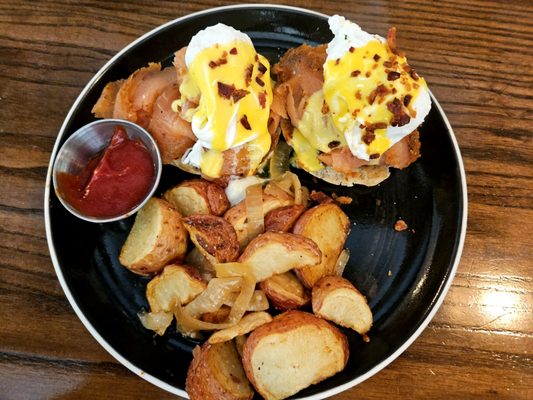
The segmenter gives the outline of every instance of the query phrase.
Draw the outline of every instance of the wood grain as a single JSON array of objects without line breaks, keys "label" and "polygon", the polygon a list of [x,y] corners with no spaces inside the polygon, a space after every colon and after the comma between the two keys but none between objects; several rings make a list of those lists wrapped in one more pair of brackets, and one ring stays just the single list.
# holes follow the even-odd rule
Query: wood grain
[{"label": "wood grain", "polygon": [[[463,154],[469,190],[469,222],[464,254],[452,287],[436,317],[419,339],[389,367],[360,385],[335,397],[339,399],[533,399],[533,257],[531,242],[533,231],[533,52],[533,4],[529,1],[454,0],[360,1],[337,0],[327,1],[308,0],[289,3],[330,14],[339,13],[356,21],[367,31],[384,34],[389,26],[397,25],[401,48],[407,51],[412,65],[423,74],[450,119]],[[0,305],[0,399],[170,399],[174,397],[137,377],[110,357],[88,333],[72,311],[57,281],[47,249],[43,217],[44,180],[55,138],[66,113],[85,84],[110,57],[141,34],[169,20],[194,11],[230,3],[222,1],[160,2],[54,1],[13,2],[0,0],[0,180]]]}]

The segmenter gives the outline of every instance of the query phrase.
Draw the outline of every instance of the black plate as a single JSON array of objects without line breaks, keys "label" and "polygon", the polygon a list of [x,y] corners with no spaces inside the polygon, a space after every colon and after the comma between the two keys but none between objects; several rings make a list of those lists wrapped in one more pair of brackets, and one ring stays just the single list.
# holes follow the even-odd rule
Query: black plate
[{"label": "black plate", "polygon": [[[314,183],[306,173],[299,173],[303,183],[314,189],[353,197],[353,204],[343,207],[353,222],[347,244],[352,254],[345,274],[369,300],[375,320],[368,344],[352,332],[346,331],[352,355],[345,370],[331,378],[300,393],[299,398],[323,398],[355,385],[383,368],[407,348],[427,325],[442,301],[454,275],[462,247],[466,222],[466,188],[461,158],[453,133],[442,111],[433,98],[433,107],[422,128],[422,158],[404,171],[393,170],[390,178],[377,187],[342,188],[323,183]],[[45,198],[45,210],[48,242],[58,278],[75,311],[91,333],[117,359],[137,374],[165,389],[184,396],[184,382],[194,342],[184,339],[173,331],[158,338],[142,327],[136,315],[139,310],[147,307],[144,292],[148,279],[135,276],[120,265],[116,258],[134,219],[100,225],[85,222],[74,217],[62,207],[50,186],[50,170]],[[220,21],[248,33],[258,50],[274,63],[284,51],[305,42],[315,44],[327,42],[331,37],[325,16],[304,10],[277,6],[238,6],[209,10],[173,21],[147,34],[122,51],[97,73],[74,104],[58,136],[52,160],[61,144],[81,126],[94,120],[90,110],[107,82],[123,78],[150,61],[170,62],[173,52],[186,45],[194,33]],[[173,167],[165,166],[158,193],[190,176]],[[409,231],[397,232],[392,228],[399,217],[409,224]]]}]

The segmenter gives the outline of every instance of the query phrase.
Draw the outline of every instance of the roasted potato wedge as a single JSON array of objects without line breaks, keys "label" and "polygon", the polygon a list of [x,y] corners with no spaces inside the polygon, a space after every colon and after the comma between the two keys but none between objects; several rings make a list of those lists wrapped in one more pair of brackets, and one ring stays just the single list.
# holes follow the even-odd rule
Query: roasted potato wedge
[{"label": "roasted potato wedge", "polygon": [[193,359],[189,367],[186,380],[186,390],[189,396],[190,400],[248,400],[253,398],[253,391],[245,375],[240,358],[232,340],[220,343],[212,344],[206,342],[200,347],[196,347],[193,351]]},{"label": "roasted potato wedge", "polygon": [[140,275],[151,275],[157,273],[172,260],[180,261],[185,257],[188,241],[188,234],[183,225],[181,215],[166,201],[152,197],[138,213],[133,226],[121,250],[119,258],[120,263],[133,272]]},{"label": "roasted potato wedge", "polygon": [[185,228],[189,233],[192,241],[200,251],[212,264],[235,261],[239,254],[239,246],[235,231],[231,224],[223,218],[212,215],[192,215],[183,219]]},{"label": "roasted potato wedge", "polygon": [[207,285],[196,270],[187,266],[173,264],[166,266],[161,274],[155,277],[147,284],[146,295],[150,308],[151,312],[158,312],[163,311],[172,312],[176,303],[183,305],[188,303],[206,289]]},{"label": "roasted potato wedge", "polygon": [[269,278],[274,275],[281,274],[297,267],[317,265],[321,262],[321,253],[317,245],[311,240],[303,236],[289,233],[271,232],[265,232],[251,241],[239,258],[239,262],[247,264],[251,269],[255,279],[259,282]]},{"label": "roasted potato wedge", "polygon": [[335,276],[328,276],[320,279],[315,285],[312,290],[312,307],[315,314],[325,319],[333,322],[343,327],[350,328],[363,335],[367,333],[372,326],[373,320],[372,312],[365,297],[347,280],[341,277]]},{"label": "roasted potato wedge", "polygon": [[[247,218],[245,201],[242,201],[231,208],[224,214],[224,218],[233,226],[236,232],[239,244],[242,248],[246,243],[246,239],[248,235],[246,222]],[[265,215],[274,209],[292,204],[292,198],[286,198],[282,199],[263,193],[263,214]]]},{"label": "roasted potato wedge", "polygon": [[313,384],[317,383],[331,376],[344,369],[348,359],[349,351],[347,339],[336,327],[326,321],[311,314],[294,310],[290,310],[276,317],[270,322],[259,327],[250,334],[244,346],[242,359],[245,372],[248,378],[259,394],[268,400],[277,400],[286,398]]},{"label": "roasted potato wedge", "polygon": [[293,226],[296,221],[306,209],[303,205],[291,205],[274,209],[269,212],[265,215],[264,226],[266,231],[270,231],[289,232]]},{"label": "roasted potato wedge", "polygon": [[306,287],[311,288],[321,277],[334,274],[336,262],[344,246],[349,231],[350,223],[349,219],[339,206],[333,203],[325,203],[316,206],[306,211],[298,220],[294,226],[293,233],[299,234],[311,239],[317,244],[322,253],[322,260],[319,266],[314,265],[301,267],[295,269],[296,274]]},{"label": "roasted potato wedge", "polygon": [[245,335],[262,325],[271,321],[272,319],[269,313],[262,311],[254,312],[247,314],[235,325],[231,327],[217,331],[212,334],[208,340],[209,343],[219,343],[231,340],[241,335]]},{"label": "roasted potato wedge", "polygon": [[230,205],[223,188],[211,182],[201,179],[191,179],[183,182],[165,192],[163,198],[169,202],[174,207],[185,217],[197,214],[210,214],[220,216],[228,209]]},{"label": "roasted potato wedge", "polygon": [[310,301],[311,297],[302,284],[292,271],[287,271],[287,272],[273,276],[261,282],[259,285],[270,301],[277,309],[284,310],[294,309],[304,306]]}]

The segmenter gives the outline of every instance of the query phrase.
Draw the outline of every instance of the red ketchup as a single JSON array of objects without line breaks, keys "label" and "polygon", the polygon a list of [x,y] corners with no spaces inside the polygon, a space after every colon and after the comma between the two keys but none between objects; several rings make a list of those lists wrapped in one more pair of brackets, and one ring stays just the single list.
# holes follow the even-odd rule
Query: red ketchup
[{"label": "red ketchup", "polygon": [[58,187],[62,197],[73,207],[86,216],[110,218],[121,215],[135,208],[143,199],[151,189],[155,174],[155,167],[149,152],[145,145],[141,141],[129,139],[125,130],[122,126],[116,125],[114,134],[108,147],[89,161],[87,165],[76,175],[65,173],[58,174]]}]

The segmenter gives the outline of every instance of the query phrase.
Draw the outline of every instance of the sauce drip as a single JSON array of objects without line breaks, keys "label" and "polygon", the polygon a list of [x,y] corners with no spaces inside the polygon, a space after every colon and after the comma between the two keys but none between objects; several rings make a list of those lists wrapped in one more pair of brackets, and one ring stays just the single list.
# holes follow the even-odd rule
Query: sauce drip
[{"label": "sauce drip", "polygon": [[131,210],[140,203],[150,190],[155,176],[155,167],[149,152],[141,141],[128,139],[125,129],[117,124],[112,138],[108,147],[89,161],[79,174],[59,173],[57,177],[58,183],[58,190],[62,198],[78,211],[86,216],[110,218],[121,215]]}]

